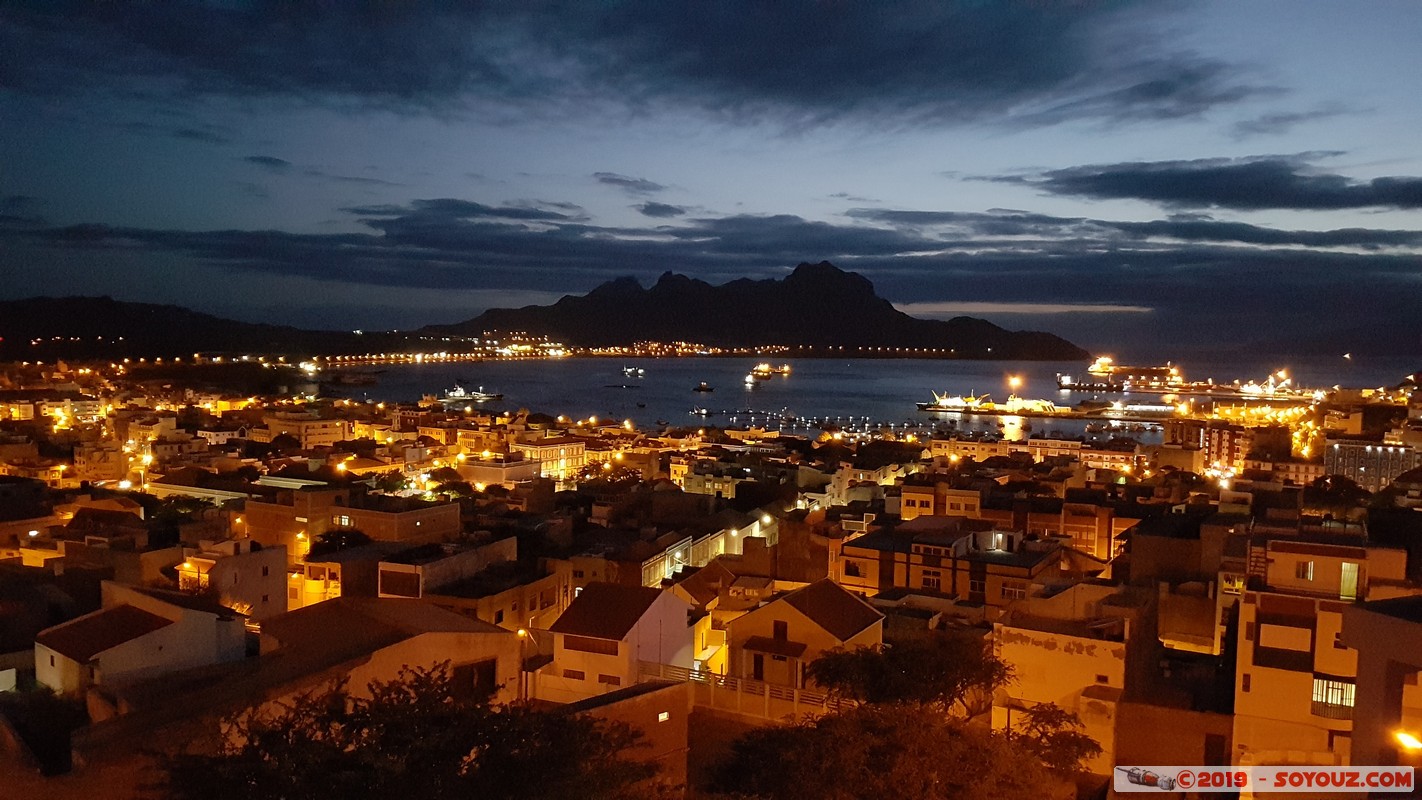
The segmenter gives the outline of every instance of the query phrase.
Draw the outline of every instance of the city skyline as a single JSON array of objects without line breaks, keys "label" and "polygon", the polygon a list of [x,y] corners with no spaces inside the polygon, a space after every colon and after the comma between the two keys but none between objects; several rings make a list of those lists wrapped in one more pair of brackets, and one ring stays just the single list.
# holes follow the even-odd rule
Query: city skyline
[{"label": "city skyline", "polygon": [[0,299],[79,293],[175,304],[235,318],[329,328],[408,328],[467,319],[488,308],[549,303],[627,274],[647,285],[667,270],[711,281],[782,277],[799,262],[827,260],[864,275],[903,310],[921,317],[979,316],[1009,328],[1050,330],[1090,349],[1136,341],[1157,349],[1313,338],[1388,324],[1415,346],[1421,240],[1422,160],[1411,148],[1422,105],[1404,76],[1418,74],[1422,13],[1412,4],[1080,4],[905,6],[887,12],[844,5],[690,10],[632,5],[479,9],[279,10],[192,6],[1,11],[0,103],[7,168],[0,176]]}]

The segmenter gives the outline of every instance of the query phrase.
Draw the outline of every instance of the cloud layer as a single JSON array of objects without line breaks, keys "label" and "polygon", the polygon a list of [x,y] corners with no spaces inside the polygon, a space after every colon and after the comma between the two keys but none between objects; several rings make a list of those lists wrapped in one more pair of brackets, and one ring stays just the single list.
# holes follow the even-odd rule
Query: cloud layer
[{"label": "cloud layer", "polygon": [[889,8],[882,4],[795,2],[767,5],[749,0],[703,4],[617,2],[509,4],[359,3],[318,4],[260,3],[42,4],[0,10],[0,85],[40,94],[100,87],[110,91],[284,98],[330,105],[450,113],[465,104],[556,113],[571,104],[602,103],[635,109],[658,103],[689,104],[717,114],[776,116],[801,122],[858,118],[903,125],[990,118],[1035,126],[1069,119],[1154,120],[1192,116],[1278,90],[1250,80],[1241,68],[1173,48],[1156,23],[1169,9],[1113,3],[900,2]]},{"label": "cloud layer", "polygon": [[1029,177],[999,177],[991,180],[1026,184],[1048,193],[1102,199],[1139,199],[1166,206],[1190,208],[1220,207],[1246,210],[1269,209],[1326,210],[1370,208],[1422,209],[1422,178],[1403,176],[1357,180],[1312,168],[1305,156],[1263,156],[1250,158],[1143,162],[1091,165],[1048,171]]}]

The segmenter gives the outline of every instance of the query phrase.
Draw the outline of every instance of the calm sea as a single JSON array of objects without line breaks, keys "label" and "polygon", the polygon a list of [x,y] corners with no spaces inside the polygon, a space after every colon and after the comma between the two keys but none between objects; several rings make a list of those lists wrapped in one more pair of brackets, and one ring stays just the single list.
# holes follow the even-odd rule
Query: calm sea
[{"label": "calm sea", "polygon": [[[932,400],[931,392],[989,394],[1000,401],[1009,395],[1009,377],[1020,377],[1019,396],[1048,399],[1060,405],[1074,405],[1088,398],[1120,398],[1057,390],[1056,374],[1085,371],[1086,364],[1047,362],[942,361],[909,359],[800,359],[773,362],[790,364],[791,374],[762,380],[749,389],[744,379],[756,358],[688,358],[642,359],[574,358],[555,360],[393,365],[359,369],[382,370],[377,385],[343,387],[344,394],[354,399],[415,401],[425,394],[441,394],[461,382],[468,388],[504,394],[503,402],[488,404],[578,418],[629,419],[645,429],[663,422],[678,425],[760,424],[789,415],[809,421],[833,420],[844,427],[868,424],[923,429],[952,420],[962,430],[992,432],[1001,420],[989,416],[966,420],[919,412],[914,403]],[[1188,380],[1261,380],[1276,369],[1287,368],[1300,385],[1315,387],[1347,386],[1364,387],[1394,384],[1422,364],[1405,360],[1329,358],[1289,363],[1180,364]],[[1083,423],[1036,420],[1034,435],[1083,435]],[[692,391],[701,381],[715,388],[712,392]],[[1148,441],[1159,436],[1135,431],[1132,435]],[[624,368],[641,369],[642,374],[625,375]],[[690,413],[695,409],[707,409],[709,416]]]}]

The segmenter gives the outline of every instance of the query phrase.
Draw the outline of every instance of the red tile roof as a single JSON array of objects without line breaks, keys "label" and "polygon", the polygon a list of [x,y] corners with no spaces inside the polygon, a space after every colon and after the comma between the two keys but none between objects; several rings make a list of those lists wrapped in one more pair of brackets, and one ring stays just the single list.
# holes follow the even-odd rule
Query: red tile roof
[{"label": "red tile roof", "polygon": [[883,615],[861,598],[829,579],[822,579],[786,595],[782,599],[841,641],[845,641],[882,619]]},{"label": "red tile roof", "polygon": [[622,640],[662,593],[660,589],[646,587],[630,587],[607,583],[596,582],[588,585],[548,630],[554,632],[610,640]]},{"label": "red tile roof", "polygon": [[36,638],[36,642],[81,664],[110,649],[172,624],[172,620],[153,614],[130,605],[125,604],[95,612],[41,632]]}]

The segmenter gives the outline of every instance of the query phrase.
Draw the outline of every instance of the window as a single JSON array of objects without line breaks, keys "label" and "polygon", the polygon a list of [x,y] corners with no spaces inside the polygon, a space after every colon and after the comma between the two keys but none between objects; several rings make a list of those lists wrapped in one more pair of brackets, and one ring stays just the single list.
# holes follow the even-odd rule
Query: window
[{"label": "window", "polygon": [[1252,642],[1255,638],[1256,622],[1247,622],[1245,628],[1245,640]]},{"label": "window", "polygon": [[605,674],[598,674],[598,683],[614,686],[621,686],[621,678],[617,676]]},{"label": "window", "polygon": [[982,594],[986,592],[986,579],[970,579],[969,584],[969,592],[977,594]]},{"label": "window", "polygon": [[1098,684],[1109,685],[1110,683],[1109,676],[1102,674],[1097,674],[1095,677],[1095,682]]},{"label": "window", "polygon": [[265,604],[269,602],[270,598],[270,596],[266,594],[264,594],[261,598],[261,602]]},{"label": "window", "polygon": [[1298,579],[1312,582],[1314,574],[1314,561],[1301,561],[1296,564],[1295,574]]},{"label": "window", "polygon": [[1027,583],[1020,581],[1004,581],[1001,587],[1000,592],[1002,599],[1007,600],[1016,600],[1025,599],[1027,592]]},{"label": "window", "polygon": [[502,624],[504,617],[504,611],[501,609],[494,611],[493,620],[493,624]]},{"label": "window", "polygon": [[922,584],[925,589],[940,589],[942,584],[941,581],[941,572],[937,570],[923,570]]},{"label": "window", "polygon": [[571,680],[576,680],[580,681],[585,679],[585,672],[578,670],[565,669],[563,672],[563,678]]},{"label": "window", "polygon": [[262,566],[262,577],[269,577],[269,566]]},{"label": "window", "polygon": [[1251,691],[1251,676],[1248,672],[1242,675],[1241,684],[1241,690],[1246,693]]},{"label": "window", "polygon": [[844,575],[847,577],[862,577],[861,569],[858,563],[853,561],[846,561],[844,564]]},{"label": "window", "polygon": [[665,722],[669,721],[670,717],[670,713],[664,711],[658,713],[658,722]]},{"label": "window", "polygon": [[50,666],[53,667],[56,665],[56,660],[54,655],[50,655],[49,660]]},{"label": "window", "polygon": [[1334,706],[1353,707],[1355,687],[1354,683],[1328,678],[1315,677],[1313,683],[1313,702]]},{"label": "window", "polygon": [[585,577],[585,574],[583,570],[573,570],[573,577],[581,579]]},{"label": "window", "polygon": [[772,635],[774,640],[781,641],[786,641],[788,638],[788,622],[776,619],[773,623],[773,631]]}]

